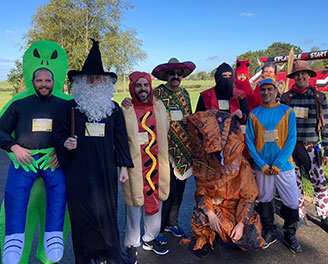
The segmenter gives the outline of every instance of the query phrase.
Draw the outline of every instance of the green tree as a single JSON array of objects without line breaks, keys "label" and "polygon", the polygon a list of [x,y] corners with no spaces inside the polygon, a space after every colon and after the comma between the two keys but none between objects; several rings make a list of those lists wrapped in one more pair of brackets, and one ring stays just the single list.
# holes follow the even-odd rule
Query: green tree
[{"label": "green tree", "polygon": [[138,61],[143,60],[146,56],[145,52],[141,50],[142,41],[136,38],[136,31],[128,29],[124,30],[121,23],[123,12],[134,7],[126,1],[120,0],[50,0],[50,2],[38,8],[32,19],[32,27],[25,36],[27,42],[27,46],[40,39],[45,40],[54,41],[61,45],[67,53],[70,65],[68,69],[81,69],[91,47],[90,37],[100,41],[100,46],[105,70],[109,70],[113,67],[116,72],[121,73],[128,73]]},{"label": "green tree", "polygon": [[26,89],[23,76],[22,64],[23,63],[18,60],[16,60],[15,63],[15,67],[11,69],[9,74],[7,75],[8,81],[13,87],[14,89],[14,94],[16,94],[25,90]]}]

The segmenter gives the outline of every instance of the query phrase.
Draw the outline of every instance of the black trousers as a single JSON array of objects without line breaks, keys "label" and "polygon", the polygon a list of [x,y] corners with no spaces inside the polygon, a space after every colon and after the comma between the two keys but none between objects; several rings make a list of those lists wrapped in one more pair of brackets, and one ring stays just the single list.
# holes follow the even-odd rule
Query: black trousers
[{"label": "black trousers", "polygon": [[180,180],[175,177],[172,165],[170,163],[170,191],[169,196],[167,200],[163,202],[162,213],[161,228],[161,232],[163,232],[166,225],[167,226],[171,226],[178,225],[178,217],[179,211],[183,198],[184,191],[186,183],[187,180]]}]

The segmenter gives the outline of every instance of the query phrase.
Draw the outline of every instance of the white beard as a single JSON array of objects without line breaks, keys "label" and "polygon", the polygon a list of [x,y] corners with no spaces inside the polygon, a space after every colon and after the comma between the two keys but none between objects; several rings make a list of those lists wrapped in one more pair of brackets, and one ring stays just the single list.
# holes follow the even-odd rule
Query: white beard
[{"label": "white beard", "polygon": [[103,80],[101,84],[86,84],[87,76],[85,75],[79,75],[74,78],[72,93],[75,100],[77,104],[77,109],[78,109],[87,116],[89,122],[98,122],[106,117],[110,117],[112,113],[115,108],[115,104],[112,100],[113,96],[114,86],[111,77],[107,76],[102,76]]}]

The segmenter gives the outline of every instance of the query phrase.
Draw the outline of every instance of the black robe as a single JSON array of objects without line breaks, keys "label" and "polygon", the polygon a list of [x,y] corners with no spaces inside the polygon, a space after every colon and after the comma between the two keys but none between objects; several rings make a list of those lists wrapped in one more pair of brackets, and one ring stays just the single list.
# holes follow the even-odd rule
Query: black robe
[{"label": "black robe", "polygon": [[[105,123],[105,137],[93,137],[85,135],[85,123],[88,122],[86,115],[80,112],[76,107],[76,101],[72,100],[67,103],[65,114],[62,119],[61,128],[55,133],[59,144],[57,148],[59,160],[64,167],[66,175],[67,193],[67,198],[72,226],[72,237],[76,263],[90,263],[91,259],[107,259],[115,261],[115,263],[123,263],[121,252],[117,222],[117,206],[118,186],[117,166],[133,167],[132,161],[129,150],[128,141],[123,114],[117,103],[112,115],[100,121],[99,123]],[[71,109],[73,106],[75,110],[75,134],[77,137],[77,149],[70,151],[66,150],[63,146],[64,142],[71,133]]]}]

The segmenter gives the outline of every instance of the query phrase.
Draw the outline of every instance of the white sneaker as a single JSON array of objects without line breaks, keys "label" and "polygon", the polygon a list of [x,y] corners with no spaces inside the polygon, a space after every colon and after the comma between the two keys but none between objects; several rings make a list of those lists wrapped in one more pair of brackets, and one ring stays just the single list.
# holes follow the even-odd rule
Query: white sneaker
[{"label": "white sneaker", "polygon": [[49,260],[53,262],[57,262],[62,258],[64,249],[63,242],[63,232],[59,232],[55,231],[53,232],[45,232],[44,237],[44,247],[47,258]]},{"label": "white sneaker", "polygon": [[16,233],[11,235],[5,236],[5,240],[3,253],[3,257],[2,259],[4,264],[15,264],[19,263],[20,259],[21,259],[24,247],[25,234],[23,233]]}]

